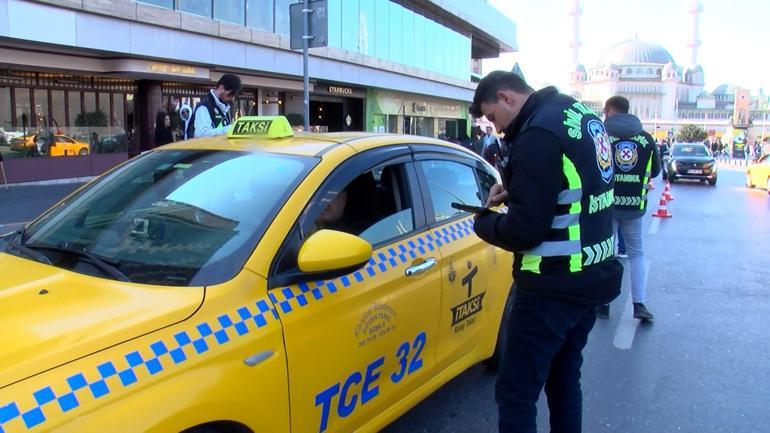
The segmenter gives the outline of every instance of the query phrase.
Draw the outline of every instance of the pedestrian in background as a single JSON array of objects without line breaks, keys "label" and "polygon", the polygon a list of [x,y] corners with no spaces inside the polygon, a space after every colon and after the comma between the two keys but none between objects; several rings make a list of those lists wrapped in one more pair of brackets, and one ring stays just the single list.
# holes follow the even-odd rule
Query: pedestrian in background
[{"label": "pedestrian in background", "polygon": [[99,139],[97,132],[92,132],[90,139],[89,146],[90,150],[89,153],[91,154],[96,153],[100,153],[101,151],[101,147]]},{"label": "pedestrian in background", "polygon": [[[641,121],[635,116],[629,114],[629,101],[623,96],[613,96],[607,100],[604,106],[605,124],[612,143],[612,149],[615,172],[614,203],[614,232],[621,230],[630,264],[634,318],[644,321],[651,321],[654,317],[645,306],[646,296],[647,274],[644,261],[642,228],[643,224],[642,217],[646,214],[647,204],[647,185],[649,180],[656,177],[660,172],[659,156],[653,139],[643,128]],[[599,308],[598,315],[605,319],[609,317],[610,305],[607,303]]]},{"label": "pedestrian in background", "polygon": [[507,213],[487,212],[476,217],[474,228],[478,236],[489,243],[514,253],[513,275],[516,282],[505,350],[496,387],[496,400],[499,407],[499,432],[504,433],[536,433],[536,402],[544,386],[548,402],[552,432],[577,433],[582,431],[582,396],[580,382],[583,349],[596,319],[595,306],[608,303],[618,295],[623,270],[613,254],[586,256],[585,251],[613,240],[611,202],[613,183],[610,144],[602,122],[584,105],[550,87],[535,92],[521,77],[511,72],[495,71],[483,78],[477,87],[470,111],[476,118],[484,116],[500,130],[504,130],[510,157],[503,174],[506,187],[495,185],[490,189],[486,207],[507,204]]},{"label": "pedestrian in background", "polygon": [[170,116],[166,112],[158,112],[156,119],[155,130],[154,136],[155,146],[161,146],[169,143],[174,142],[173,132],[171,128],[171,123]]},{"label": "pedestrian in background", "polygon": [[497,167],[498,159],[500,156],[500,142],[499,138],[494,133],[492,127],[486,127],[486,135],[484,139],[484,143],[482,151],[481,156],[494,167]]}]

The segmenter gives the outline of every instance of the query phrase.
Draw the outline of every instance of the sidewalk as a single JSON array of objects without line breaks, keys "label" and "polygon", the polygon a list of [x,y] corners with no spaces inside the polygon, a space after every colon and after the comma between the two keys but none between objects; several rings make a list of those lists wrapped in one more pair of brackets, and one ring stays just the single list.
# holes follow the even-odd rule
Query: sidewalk
[{"label": "sidewalk", "polygon": [[72,183],[68,184],[38,185],[22,185],[12,186],[7,189],[0,185],[0,234],[6,233],[17,230],[70,193],[80,187],[83,183]]}]

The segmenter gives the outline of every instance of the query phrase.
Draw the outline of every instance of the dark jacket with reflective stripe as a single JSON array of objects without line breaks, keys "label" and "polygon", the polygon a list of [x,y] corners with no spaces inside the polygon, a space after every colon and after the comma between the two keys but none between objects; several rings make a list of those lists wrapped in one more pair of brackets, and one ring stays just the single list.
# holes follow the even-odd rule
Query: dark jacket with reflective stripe
[{"label": "dark jacket with reflective stripe", "polygon": [[652,137],[644,130],[641,122],[637,117],[630,114],[618,114],[606,119],[605,124],[612,144],[615,173],[615,217],[621,219],[633,219],[641,217],[646,213],[647,193],[646,185],[651,178],[657,177],[660,171],[660,162],[657,147]]},{"label": "dark jacket with reflective stripe", "polygon": [[476,233],[487,242],[514,252],[515,257],[513,273],[518,289],[536,296],[552,297],[588,304],[606,303],[618,296],[623,269],[615,258],[612,228],[613,176],[611,145],[603,125],[596,115],[582,104],[550,87],[536,92],[527,100],[518,116],[506,130],[505,140],[509,147],[509,161],[504,172],[509,197],[507,214],[499,215],[492,214],[479,217],[475,225]]}]

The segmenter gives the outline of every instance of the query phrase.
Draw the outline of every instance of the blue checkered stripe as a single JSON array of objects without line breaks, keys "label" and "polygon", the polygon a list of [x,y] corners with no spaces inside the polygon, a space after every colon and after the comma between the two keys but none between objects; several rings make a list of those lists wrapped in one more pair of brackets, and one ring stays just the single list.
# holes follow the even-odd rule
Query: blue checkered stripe
[{"label": "blue checkered stripe", "polygon": [[270,292],[269,297],[280,312],[287,314],[307,306],[335,294],[339,291],[364,282],[392,270],[400,270],[411,264],[412,260],[435,251],[437,247],[441,247],[473,234],[473,224],[471,219],[465,219],[446,226],[434,229],[415,238],[411,238],[396,245],[383,248],[375,252],[365,267],[351,274],[330,280],[311,282],[302,282],[296,285],[284,287]]},{"label": "blue checkered stripe", "polygon": [[52,416],[76,410],[89,401],[126,389],[144,378],[155,376],[189,360],[225,345],[234,339],[251,333],[267,325],[271,320],[277,321],[279,316],[274,307],[264,298],[253,304],[241,307],[228,314],[222,314],[213,322],[203,322],[187,330],[181,331],[173,335],[173,339],[155,341],[143,350],[133,350],[117,360],[107,361],[97,366],[95,371],[74,373],[55,386],[45,386],[32,393],[33,404],[23,405],[15,401],[4,403],[0,402],[0,433],[11,432],[9,423],[14,423],[15,431],[21,431],[21,425],[29,430],[42,425]]}]

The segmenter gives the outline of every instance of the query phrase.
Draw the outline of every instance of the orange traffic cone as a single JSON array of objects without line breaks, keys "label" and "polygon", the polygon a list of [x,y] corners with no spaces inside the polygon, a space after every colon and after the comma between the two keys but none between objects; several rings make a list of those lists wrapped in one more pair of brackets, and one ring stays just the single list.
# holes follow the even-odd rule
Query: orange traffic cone
[{"label": "orange traffic cone", "polygon": [[655,188],[654,184],[653,184],[652,180],[649,180],[648,183],[648,190],[654,190]]},{"label": "orange traffic cone", "polygon": [[670,185],[671,184],[667,183],[666,184],[664,188],[663,194],[668,202],[674,200],[673,195],[672,197]]},{"label": "orange traffic cone", "polygon": [[667,206],[665,195],[665,191],[661,196],[659,204],[659,208],[656,212],[652,214],[653,217],[668,218],[672,217],[672,214],[668,211]]}]

